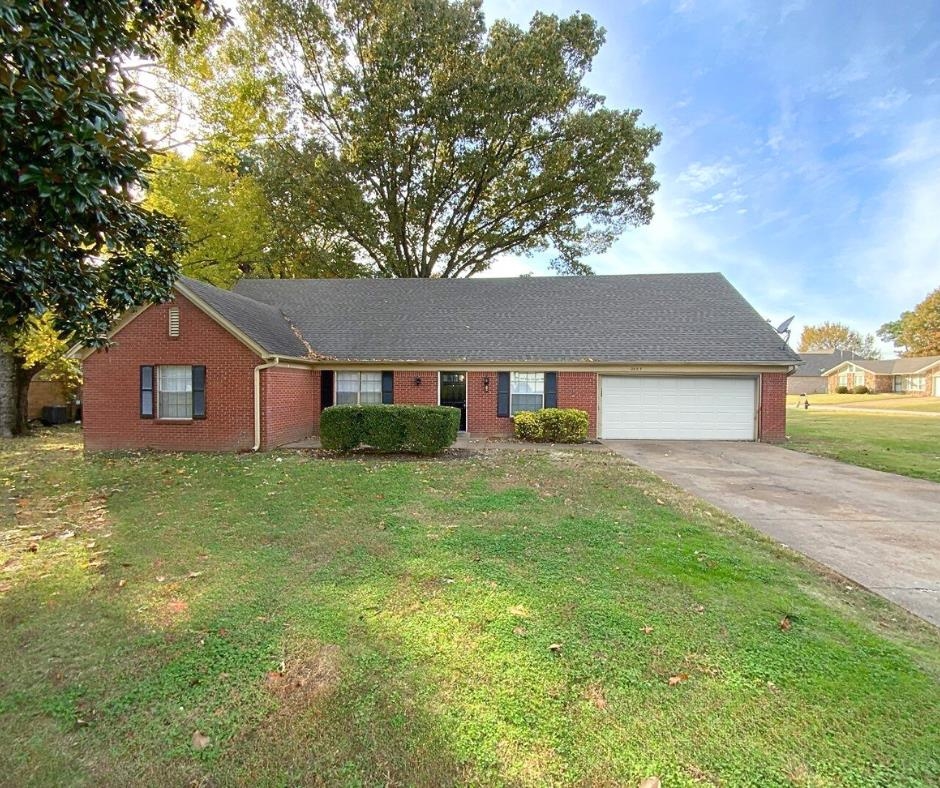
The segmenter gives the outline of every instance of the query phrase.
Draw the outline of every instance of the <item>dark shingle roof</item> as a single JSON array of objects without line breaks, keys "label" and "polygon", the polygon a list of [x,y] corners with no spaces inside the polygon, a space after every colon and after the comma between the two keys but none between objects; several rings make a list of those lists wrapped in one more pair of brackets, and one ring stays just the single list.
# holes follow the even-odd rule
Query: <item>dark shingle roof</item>
[{"label": "dark shingle roof", "polygon": [[797,376],[821,376],[827,371],[845,361],[851,361],[860,364],[868,360],[850,351],[836,350],[837,351],[818,353],[800,352],[801,361],[796,372]]},{"label": "dark shingle roof", "polygon": [[[494,279],[241,280],[235,289],[238,294],[281,310],[316,353],[342,360],[371,361],[521,362],[526,361],[652,363],[752,363],[795,364],[799,358],[721,274],[708,273]],[[249,309],[242,298],[232,322],[249,318]]]},{"label": "dark shingle roof", "polygon": [[300,358],[308,356],[308,350],[278,307],[256,301],[236,293],[220,289],[206,283],[185,277],[180,277],[179,283],[194,294],[259,345],[270,353]]}]

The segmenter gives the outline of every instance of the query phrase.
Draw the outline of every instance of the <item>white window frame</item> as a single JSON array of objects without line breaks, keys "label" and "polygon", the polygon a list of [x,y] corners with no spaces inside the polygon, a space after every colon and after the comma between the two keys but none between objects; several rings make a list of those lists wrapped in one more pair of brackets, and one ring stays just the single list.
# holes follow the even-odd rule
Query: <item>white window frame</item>
[{"label": "white window frame", "polygon": [[848,371],[839,374],[838,379],[838,386],[843,387],[848,387]]},{"label": "white window frame", "polygon": [[[334,374],[334,404],[341,405],[382,404],[382,371],[337,370]],[[353,375],[357,376],[356,402],[339,402],[340,388],[340,380],[341,376],[351,376]],[[362,382],[364,375],[372,376],[376,376],[378,384],[377,392],[378,396],[378,400],[374,402],[363,402],[362,397],[363,393]],[[377,393],[372,391],[368,391],[369,395]],[[352,392],[343,391],[344,395]]]},{"label": "white window frame", "polygon": [[[545,372],[510,372],[510,401],[509,416],[513,417],[521,412],[533,412],[544,408],[545,398]],[[534,396],[539,394],[541,398],[541,404],[536,408],[527,407],[518,409],[514,405],[516,396]],[[538,391],[516,391],[517,380],[521,382],[525,379],[533,378],[538,377]]]},{"label": "white window frame", "polygon": [[[156,365],[155,370],[156,375],[155,395],[155,407],[156,419],[164,421],[193,421],[193,388],[192,384],[193,370],[192,365]],[[164,415],[163,398],[163,393],[170,394],[189,394],[188,409],[188,415]],[[185,370],[185,389],[169,389],[165,391],[163,387],[164,377],[171,370],[175,371]]]}]

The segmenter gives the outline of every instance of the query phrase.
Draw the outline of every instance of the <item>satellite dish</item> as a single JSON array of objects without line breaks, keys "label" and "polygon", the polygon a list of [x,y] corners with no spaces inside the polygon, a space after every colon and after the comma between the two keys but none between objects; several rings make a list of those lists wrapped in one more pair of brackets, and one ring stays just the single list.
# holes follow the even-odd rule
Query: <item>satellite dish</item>
[{"label": "satellite dish", "polygon": [[775,329],[778,334],[784,337],[785,343],[789,343],[791,331],[789,327],[796,316],[791,316],[778,326]]}]

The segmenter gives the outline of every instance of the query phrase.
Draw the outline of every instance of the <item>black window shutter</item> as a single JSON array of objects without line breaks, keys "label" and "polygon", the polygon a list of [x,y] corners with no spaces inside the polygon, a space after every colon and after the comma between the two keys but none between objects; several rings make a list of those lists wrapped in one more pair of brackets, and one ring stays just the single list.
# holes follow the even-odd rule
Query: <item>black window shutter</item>
[{"label": "black window shutter", "polygon": [[394,404],[394,375],[392,371],[382,371],[382,404]]},{"label": "black window shutter", "polygon": [[497,372],[497,417],[509,417],[510,413],[510,372]]},{"label": "black window shutter", "polygon": [[544,375],[544,408],[557,408],[557,373],[553,372],[546,372]]},{"label": "black window shutter", "polygon": [[334,372],[331,370],[322,370],[320,383],[321,387],[321,391],[320,402],[321,410],[330,407],[334,404]]},{"label": "black window shutter", "polygon": [[206,419],[206,404],[205,389],[206,367],[202,365],[192,367],[192,419]]},{"label": "black window shutter", "polygon": [[154,418],[154,366],[140,366],[140,417],[148,419]]}]

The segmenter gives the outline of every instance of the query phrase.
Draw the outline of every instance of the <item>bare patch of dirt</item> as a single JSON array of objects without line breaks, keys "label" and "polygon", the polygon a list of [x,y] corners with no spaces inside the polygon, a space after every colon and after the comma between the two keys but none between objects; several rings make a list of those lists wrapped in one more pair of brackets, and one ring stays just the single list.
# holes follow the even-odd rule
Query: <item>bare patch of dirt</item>
[{"label": "bare patch of dirt", "polygon": [[322,699],[328,697],[341,682],[342,653],[338,645],[326,644],[307,653],[297,654],[284,662],[281,670],[269,672],[265,678],[265,686],[269,693],[280,702],[281,713],[294,714],[312,706]]},{"label": "bare patch of dirt", "polygon": [[597,684],[592,684],[584,689],[583,697],[592,704],[599,710],[607,710],[608,703],[602,687]]}]

